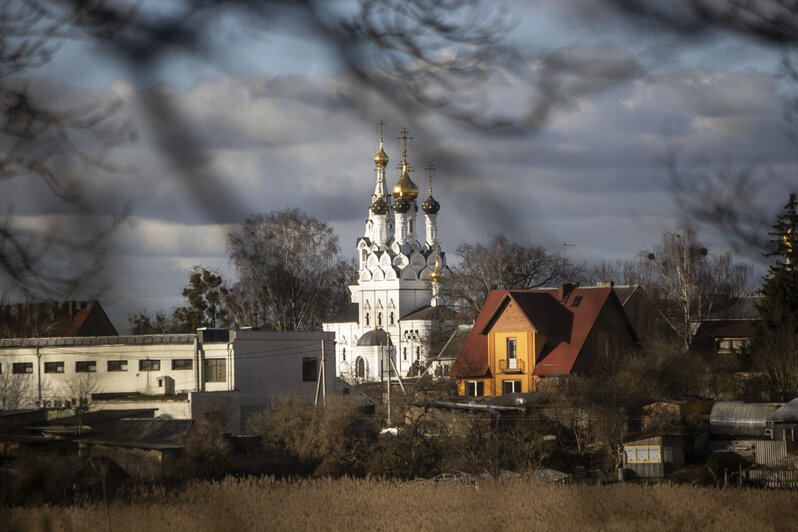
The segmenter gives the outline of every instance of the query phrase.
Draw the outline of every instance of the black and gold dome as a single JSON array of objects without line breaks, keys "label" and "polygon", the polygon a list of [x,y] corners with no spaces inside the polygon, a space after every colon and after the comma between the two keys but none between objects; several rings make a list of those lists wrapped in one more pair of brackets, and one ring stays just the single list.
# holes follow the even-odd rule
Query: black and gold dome
[{"label": "black and gold dome", "polygon": [[375,215],[384,215],[388,213],[389,208],[388,204],[384,198],[384,197],[380,196],[373,202],[370,208],[371,212]]},{"label": "black and gold dome", "polygon": [[434,198],[431,194],[428,199],[422,203],[421,209],[424,213],[429,214],[437,214],[440,209],[440,205],[438,201],[434,199]]},{"label": "black and gold dome", "polygon": [[405,198],[400,196],[394,203],[393,207],[395,212],[402,214],[406,214],[411,208],[411,203]]}]

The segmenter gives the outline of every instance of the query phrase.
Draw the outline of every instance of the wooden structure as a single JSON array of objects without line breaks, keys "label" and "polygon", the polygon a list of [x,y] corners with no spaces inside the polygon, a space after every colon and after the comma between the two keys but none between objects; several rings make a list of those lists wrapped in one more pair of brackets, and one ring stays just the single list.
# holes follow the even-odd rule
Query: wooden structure
[{"label": "wooden structure", "polygon": [[682,436],[664,435],[623,443],[622,460],[622,467],[630,472],[632,477],[645,478],[661,478],[665,477],[677,469],[685,465],[685,442]]}]

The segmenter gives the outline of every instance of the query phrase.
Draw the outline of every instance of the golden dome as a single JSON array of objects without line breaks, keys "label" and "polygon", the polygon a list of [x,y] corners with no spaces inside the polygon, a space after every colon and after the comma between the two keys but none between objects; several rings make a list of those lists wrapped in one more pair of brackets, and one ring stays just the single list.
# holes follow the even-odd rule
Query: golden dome
[{"label": "golden dome", "polygon": [[433,283],[440,283],[441,279],[442,281],[444,277],[444,275],[442,271],[439,266],[438,261],[437,260],[436,263],[434,270],[430,273],[430,277]]},{"label": "golden dome", "polygon": [[383,148],[382,142],[380,142],[380,146],[378,152],[374,157],[374,161],[377,167],[381,168],[385,168],[389,161],[389,159]]},{"label": "golden dome", "polygon": [[414,201],[418,196],[418,188],[414,182],[410,178],[407,168],[407,162],[403,160],[402,167],[402,172],[400,178],[394,186],[392,192],[393,197],[398,200],[401,197],[408,201]]}]

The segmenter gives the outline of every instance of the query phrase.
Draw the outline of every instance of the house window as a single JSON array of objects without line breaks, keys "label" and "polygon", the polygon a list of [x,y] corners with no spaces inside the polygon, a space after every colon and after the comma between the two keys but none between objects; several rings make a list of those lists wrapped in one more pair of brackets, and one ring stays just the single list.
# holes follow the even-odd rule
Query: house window
[{"label": "house window", "polygon": [[311,381],[317,381],[317,363],[318,359],[314,357],[304,357],[302,360],[302,378],[304,382]]},{"label": "house window", "polygon": [[361,356],[356,359],[355,369],[356,377],[359,378],[365,378],[366,374],[365,367],[365,361]]},{"label": "house window", "polygon": [[226,359],[205,359],[205,382],[226,382]]},{"label": "house window", "polygon": [[583,296],[575,296],[573,300],[571,306],[575,308],[579,306],[583,298]]},{"label": "house window", "polygon": [[744,338],[715,338],[716,348],[716,353],[721,354],[732,354],[741,352],[744,347],[748,344],[748,339]]},{"label": "house window", "polygon": [[484,395],[484,381],[466,381],[466,396],[473,397],[480,396]]},{"label": "house window", "polygon": [[12,374],[33,374],[33,363],[12,363]]},{"label": "house window", "polygon": [[154,360],[147,359],[139,361],[139,371],[160,371],[160,360]]},{"label": "house window", "polygon": [[63,361],[59,362],[44,362],[44,373],[64,373],[64,362]]},{"label": "house window", "polygon": [[503,389],[503,394],[516,393],[521,393],[521,380],[505,380],[502,385]]},{"label": "house window", "polygon": [[507,359],[508,363],[507,368],[510,369],[516,369],[517,367],[516,339],[517,338],[511,337],[513,338],[507,338],[506,342],[507,352]]},{"label": "house window", "polygon": [[91,373],[96,372],[97,368],[96,367],[96,361],[79,361],[75,363],[75,373]]},{"label": "house window", "polygon": [[107,362],[107,372],[122,372],[127,371],[128,367],[126,366],[128,365],[126,360],[112,360]]},{"label": "house window", "polygon": [[193,359],[172,359],[172,370],[189,370],[193,369]]}]

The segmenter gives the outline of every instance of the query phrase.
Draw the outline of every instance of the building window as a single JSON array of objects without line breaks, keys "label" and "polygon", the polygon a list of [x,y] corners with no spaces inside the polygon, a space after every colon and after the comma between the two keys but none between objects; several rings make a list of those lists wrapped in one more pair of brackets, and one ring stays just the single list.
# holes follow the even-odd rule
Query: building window
[{"label": "building window", "polygon": [[226,382],[226,359],[205,359],[205,382]]},{"label": "building window", "polygon": [[506,342],[507,352],[507,358],[508,362],[507,369],[517,369],[516,338],[512,338],[507,338]]},{"label": "building window", "polygon": [[389,324],[393,326],[395,321],[394,312],[390,312],[389,319]]},{"label": "building window", "polygon": [[172,359],[172,370],[189,370],[193,369],[193,359]]},{"label": "building window", "polygon": [[626,455],[626,463],[661,463],[661,446],[625,446],[624,450]]},{"label": "building window", "polygon": [[516,393],[521,393],[521,380],[504,380],[503,383],[503,394]]},{"label": "building window", "polygon": [[96,365],[96,361],[79,361],[75,363],[75,373],[92,373],[97,371]]},{"label": "building window", "polygon": [[346,348],[343,348],[342,351],[342,361],[346,362]]},{"label": "building window", "polygon": [[12,374],[33,374],[33,363],[12,363]]},{"label": "building window", "polygon": [[365,360],[361,357],[357,357],[355,366],[356,378],[365,378],[366,374],[365,365]]},{"label": "building window", "polygon": [[302,360],[302,380],[306,382],[311,381],[317,381],[317,365],[318,359],[314,357],[304,357]]},{"label": "building window", "polygon": [[154,360],[147,359],[139,361],[139,371],[160,371],[160,360]]},{"label": "building window", "polygon": [[466,396],[473,397],[480,396],[484,395],[484,381],[466,381]]},{"label": "building window", "polygon": [[382,314],[380,311],[377,315],[377,324],[378,326],[382,326]]},{"label": "building window", "polygon": [[420,358],[420,347],[416,347],[416,360],[419,360]]},{"label": "building window", "polygon": [[365,315],[365,322],[366,326],[369,326],[370,324],[370,317],[368,311]]},{"label": "building window", "polygon": [[122,372],[127,371],[128,367],[127,360],[112,360],[107,362],[107,372]]},{"label": "building window", "polygon": [[407,348],[405,347],[403,347],[403,360],[407,360]]},{"label": "building window", "polygon": [[64,373],[64,361],[60,362],[44,362],[44,373]]},{"label": "building window", "polygon": [[748,343],[748,338],[719,338],[721,337],[715,339],[716,353],[721,354],[731,354],[740,353]]}]

